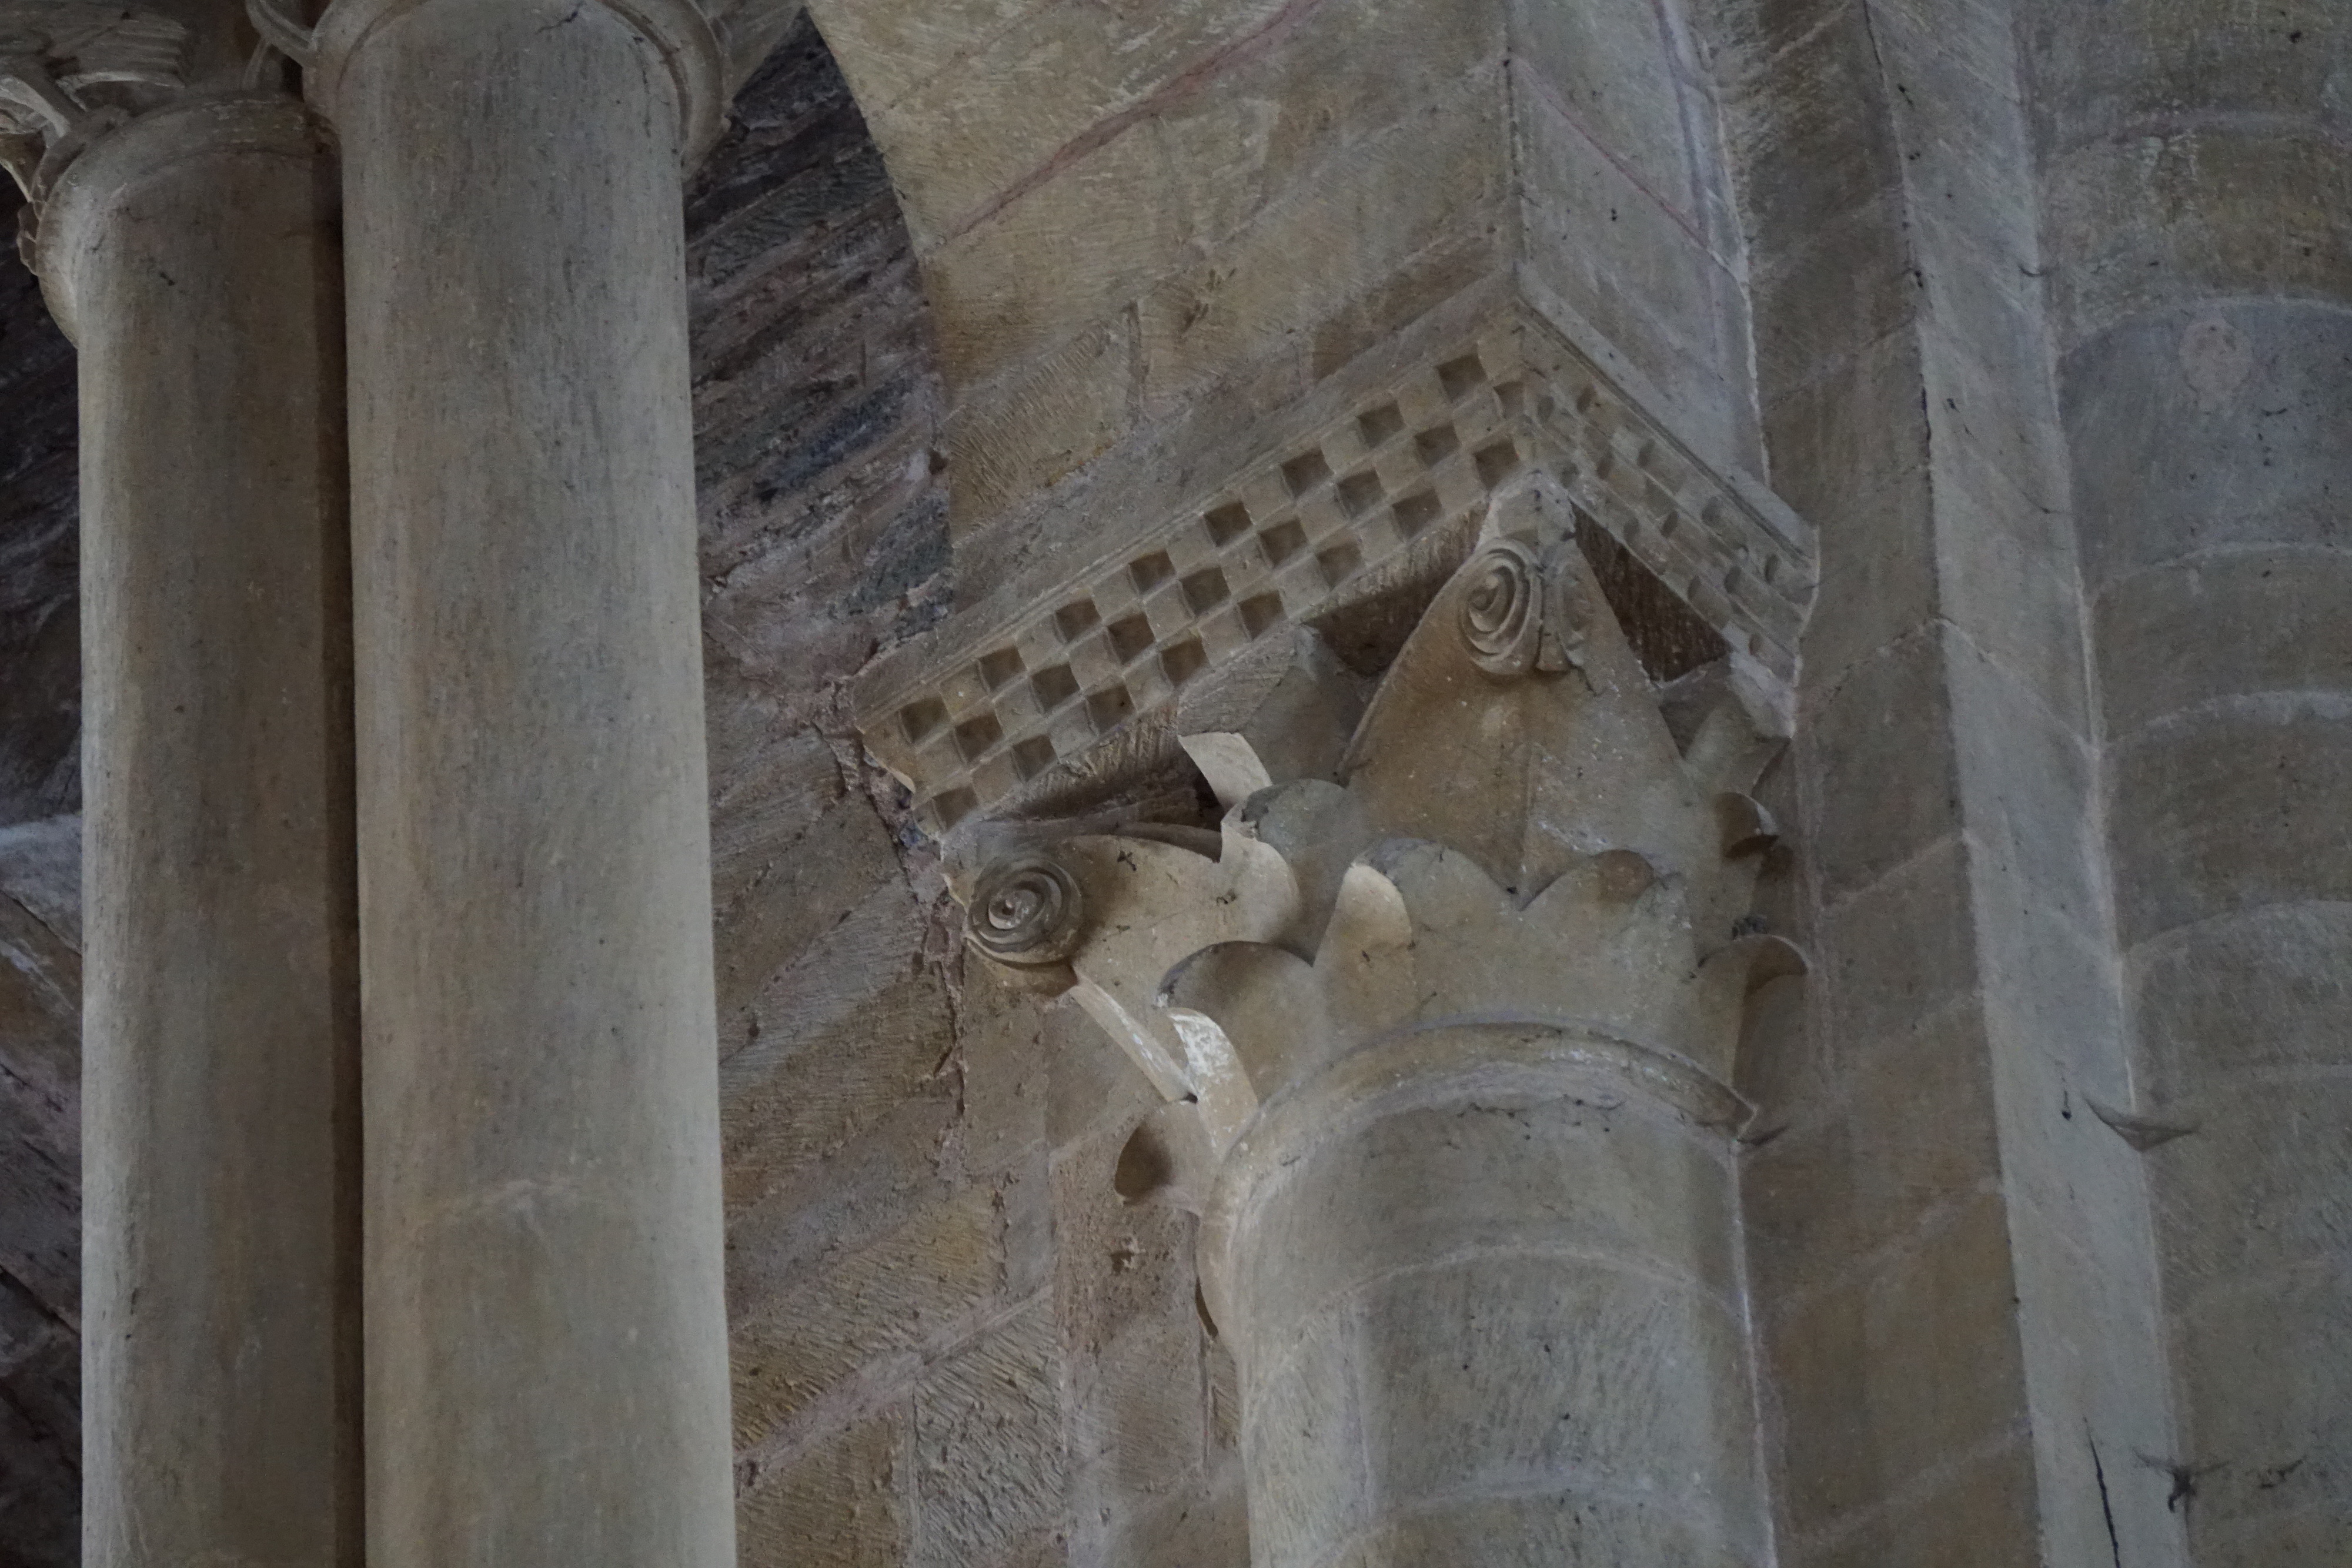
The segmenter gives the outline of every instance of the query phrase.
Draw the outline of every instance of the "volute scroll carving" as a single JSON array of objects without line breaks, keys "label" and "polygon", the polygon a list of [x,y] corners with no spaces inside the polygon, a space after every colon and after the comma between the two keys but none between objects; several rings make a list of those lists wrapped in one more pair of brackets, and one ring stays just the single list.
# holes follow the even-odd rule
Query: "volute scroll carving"
[{"label": "volute scroll carving", "polygon": [[1503,538],[1486,546],[1466,568],[1458,616],[1463,638],[1479,669],[1500,678],[1514,678],[1533,672],[1558,674],[1579,663],[1589,611],[1567,585],[1568,547],[1556,546],[1548,559],[1525,542]]},{"label": "volute scroll carving", "polygon": [[971,901],[969,934],[971,944],[987,956],[1013,967],[1038,967],[1066,961],[1085,936],[1085,898],[1081,885],[1069,871],[1049,856],[1034,853],[1016,856],[993,865],[982,876]]}]

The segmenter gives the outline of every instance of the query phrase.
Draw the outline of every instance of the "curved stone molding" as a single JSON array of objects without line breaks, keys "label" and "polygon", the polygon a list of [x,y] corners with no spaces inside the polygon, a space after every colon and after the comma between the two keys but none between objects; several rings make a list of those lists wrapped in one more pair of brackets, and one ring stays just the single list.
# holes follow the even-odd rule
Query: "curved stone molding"
[{"label": "curved stone molding", "polygon": [[[730,82],[728,53],[711,18],[696,0],[593,0],[625,22],[656,47],[674,82],[681,115],[680,131],[684,162],[690,168],[699,163],[723,132]],[[331,120],[340,84],[349,60],[378,27],[426,0],[334,0],[315,28],[305,31],[276,9],[278,0],[247,0],[257,28],[305,68],[309,93]]]},{"label": "curved stone molding", "polygon": [[1220,1322],[1234,1321],[1230,1282],[1233,1243],[1266,1182],[1276,1180],[1302,1146],[1339,1139],[1401,1112],[1475,1098],[1499,1104],[1593,1092],[1595,1085],[1640,1095],[1696,1127],[1729,1132],[1745,1124],[1750,1109],[1737,1094],[1687,1062],[1634,1043],[1559,1024],[1483,1021],[1438,1024],[1367,1044],[1273,1103],[1213,1167],[1201,1215],[1199,1246],[1204,1297]]},{"label": "curved stone molding", "polygon": [[[1255,645],[1391,587],[1398,571],[1454,563],[1489,498],[1518,476],[1542,469],[1578,507],[1748,661],[1755,682],[1784,714],[1792,706],[1798,640],[1816,583],[1812,530],[1754,480],[1714,474],[1546,321],[1516,307],[1499,321],[1355,397],[1344,416],[1287,434],[1193,506],[1072,570],[1052,566],[954,617],[929,638],[885,657],[856,692],[861,731],[872,752],[913,789],[919,819],[934,834],[1023,804]],[[1546,658],[1571,656],[1566,638]]]},{"label": "curved stone molding", "polygon": [[107,89],[179,90],[184,84],[189,34],[180,22],[161,13],[82,0],[19,0],[0,6],[0,114],[31,120],[51,136],[63,136],[79,118],[102,108]]},{"label": "curved stone molding", "polygon": [[709,0],[707,7],[713,26],[725,47],[730,63],[730,92],[740,89],[766,60],[804,10],[803,0]]}]

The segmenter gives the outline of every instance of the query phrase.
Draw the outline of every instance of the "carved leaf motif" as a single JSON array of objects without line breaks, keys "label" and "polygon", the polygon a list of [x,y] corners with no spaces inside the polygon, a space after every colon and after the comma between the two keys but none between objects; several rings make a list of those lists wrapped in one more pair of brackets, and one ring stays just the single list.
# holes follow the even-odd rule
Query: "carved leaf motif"
[{"label": "carved leaf motif", "polygon": [[[1580,566],[1570,538],[1573,510],[1547,476],[1537,474],[1496,499],[1486,545],[1448,585],[1385,674],[1349,749],[1344,781],[1378,834],[1440,841],[1473,858],[1498,883],[1524,900],[1587,856],[1612,847],[1632,850],[1665,867],[1701,863],[1715,843],[1650,681]],[[1496,659],[1477,633],[1517,639],[1505,668],[1520,673],[1498,685]],[[1562,658],[1547,661],[1538,649],[1557,637]],[[1506,606],[1506,595],[1528,607],[1524,621]]]},{"label": "carved leaf motif", "polygon": [[1187,1102],[1212,1152],[1229,1148],[1290,1092],[1356,1052],[1414,1033],[1496,1025],[1547,1029],[1708,1082],[1730,1107],[1742,1019],[1759,985],[1804,969],[1801,954],[1744,918],[1776,827],[1747,789],[1779,744],[1732,671],[1675,688],[1673,723],[1570,536],[1571,506],[1540,472],[1496,495],[1480,551],[1451,579],[1382,678],[1342,758],[1340,782],[1304,775],[1253,790],[1231,805],[1214,853],[1119,835],[1079,835],[1055,849],[1088,901],[1087,930],[1070,955],[1078,1002],[1123,1044],[1167,1098]]}]

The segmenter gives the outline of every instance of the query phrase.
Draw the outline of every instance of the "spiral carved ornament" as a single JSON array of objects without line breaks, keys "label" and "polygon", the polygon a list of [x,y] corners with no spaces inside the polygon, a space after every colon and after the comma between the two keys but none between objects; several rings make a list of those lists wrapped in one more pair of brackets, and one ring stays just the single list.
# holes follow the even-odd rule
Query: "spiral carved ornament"
[{"label": "spiral carved ornament", "polygon": [[1045,856],[1026,854],[992,866],[981,878],[969,906],[969,939],[982,953],[1002,963],[1021,967],[1051,965],[1067,958],[1076,949],[1084,933],[1084,900],[1081,886],[1066,869]]},{"label": "spiral carved ornament", "polygon": [[1490,543],[1464,568],[1458,608],[1458,627],[1475,664],[1496,678],[1517,678],[1534,672],[1556,674],[1580,665],[1591,612],[1591,601],[1574,580],[1574,564],[1580,559],[1573,544],[1556,547],[1548,556],[1518,538],[1500,538]]}]

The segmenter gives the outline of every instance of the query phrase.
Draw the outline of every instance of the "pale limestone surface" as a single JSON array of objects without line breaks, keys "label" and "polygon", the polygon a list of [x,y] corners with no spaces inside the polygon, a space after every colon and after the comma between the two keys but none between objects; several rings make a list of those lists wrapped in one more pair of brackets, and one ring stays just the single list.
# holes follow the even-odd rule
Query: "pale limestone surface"
[{"label": "pale limestone surface", "polygon": [[[2105,738],[2106,827],[2137,1071],[2129,1103],[2147,1166],[2181,1454],[2199,1494],[2187,1521],[2195,1562],[2238,1564],[2334,1560],[2352,1551],[2352,1434],[2343,1344],[2352,1298],[2344,1224],[2352,1170],[2352,1061],[2341,1029],[2347,872],[2341,800],[2352,718],[2339,625],[2351,472],[2344,436],[2352,399],[2341,80],[2352,25],[2332,7],[2303,6],[2219,26],[2179,5],[2136,4],[2128,49],[2099,47],[2090,17],[2068,8],[2050,25],[2052,63],[2069,90],[2041,112],[2045,204],[2061,225],[2056,324]],[[2158,103],[2165,132],[2116,153]]]},{"label": "pale limestone surface", "polygon": [[[905,492],[956,494],[955,605],[1052,617],[1025,586],[1074,556],[1129,568],[1127,544],[1252,469],[1379,412],[1360,393],[1450,361],[1499,307],[1533,311],[1705,465],[1757,471],[1819,531],[1819,605],[1802,643],[1791,753],[1759,788],[1788,840],[1764,858],[1754,913],[1817,961],[1756,991],[1729,1084],[1755,1111],[1727,1167],[1774,1560],[1794,1564],[2307,1563],[2339,1555],[2346,1509],[2335,1366],[2343,1192],[2336,671],[2340,171],[2342,26],[2328,6],[1919,5],[1066,4],[818,5],[888,157],[938,304],[951,413]],[[1335,1562],[1610,1558],[1678,1525],[1638,1507],[1570,1531],[1474,1479],[1436,1531],[1376,1510],[1456,1486],[1409,1444],[1349,1477],[1328,1463],[1399,1409],[1456,1422],[1444,1464],[1513,1466],[1509,1402],[1381,1382],[1373,1419],[1279,1451],[1297,1506],[1243,1536],[1234,1499],[1235,1368],[1192,1317],[1190,1220],[1151,1187],[1205,1200],[1198,1113],[1150,1110],[1193,1041],[1161,1031],[1147,1077],[1071,1006],[958,977],[936,904],[941,878],[824,686],[856,667],[895,594],[919,621],[947,591],[862,536],[800,544],[790,435],[744,414],[765,368],[725,394],[710,627],[722,844],[720,956],[739,1445],[747,1562],[1239,1563],[1253,1551]],[[1185,627],[1144,615],[1167,690],[1134,682],[1027,810],[1076,812],[1087,831],[1156,821],[1138,861],[1179,867],[1212,845],[1181,744]],[[1343,1282],[1376,1267],[1381,1220],[1465,1168],[1411,1111],[1317,1147],[1299,1223]],[[1494,1279],[1475,1294],[1359,1301],[1315,1351],[1386,1375],[1444,1344],[1506,1364],[1540,1328],[1521,1308],[1560,1292]],[[1471,539],[1444,529],[1443,546],[1323,617],[1353,680],[1374,676]],[[1039,761],[1017,715],[964,698],[940,740],[985,766]],[[1539,1194],[1603,1124],[1530,1110],[1549,1152],[1510,1186]],[[1651,1387],[1599,1296],[1577,1320],[1612,1389]],[[1246,695],[1202,753],[1227,795],[1255,782],[1235,745],[1268,710]],[[785,290],[765,282],[717,296],[732,340]],[[1034,848],[1036,824],[978,822],[964,847]],[[1648,566],[1658,593],[1705,614],[1705,583]],[[1700,1177],[1643,1223],[1712,1211]],[[843,580],[838,613],[775,585]],[[789,8],[740,6],[725,19],[750,37]],[[1474,1118],[1465,1148],[1507,1149],[1507,1127]],[[1382,516],[1413,490],[1377,465]],[[1256,1115],[1244,1071],[1219,1113]],[[833,434],[802,423],[814,473]],[[1320,1375],[1302,1398],[1368,1386]]]},{"label": "pale limestone surface", "polygon": [[[1684,17],[1717,84],[1744,250],[1765,458],[1777,487],[1822,527],[1823,606],[1809,642],[1804,714],[1822,716],[1778,787],[1811,866],[1769,894],[1793,927],[1812,932],[1829,970],[1809,1009],[1783,1009],[1769,1085],[1780,1152],[1759,1152],[1751,1218],[1787,1243],[1759,1260],[1770,1342],[1790,1375],[1782,1439],[1784,1550],[1797,1559],[1925,1552],[1964,1513],[1987,1551],[2172,1562],[2185,1551],[2177,1474],[2195,1470],[2174,1425],[2156,1252],[2146,1241],[2147,1152],[2111,1130],[2140,1117],[2102,835],[2102,733],[2069,507],[2081,487],[2059,412],[2055,326],[2041,281],[2066,243],[2109,243],[2102,207],[2132,187],[2273,201],[2278,218],[2188,226],[2178,251],[2189,275],[2256,263],[2284,235],[2271,277],[2305,288],[2337,256],[2324,197],[2293,211],[2260,193],[2325,188],[2320,154],[2223,156],[2219,123],[2135,166],[2041,187],[2044,122],[2077,112],[2038,67],[2077,57],[2106,73],[2135,58],[2225,59],[2231,92],[2268,84],[2326,105],[2334,25],[2299,11],[2253,24],[2192,5],[2142,8],[2066,44],[2066,26],[1981,6],[1958,17],[1910,5],[1720,6]],[[1181,452],[1195,450],[1185,421],[1283,404],[1297,383],[1254,368],[1153,425],[1149,338],[1095,334],[1052,363],[1056,387],[1096,362],[1148,393],[1130,413]],[[1593,340],[1639,341],[1587,235],[1559,228],[1520,270],[1519,287]],[[1016,213],[1168,115],[1156,104],[1065,140],[979,222]],[[2097,288],[2059,271],[2062,312],[2121,310],[2169,276],[2169,244],[2151,238],[2097,262]],[[895,27],[893,60],[993,49],[1053,8],[1022,8],[1017,20],[836,26],[849,55],[876,26]],[[1150,493],[1156,474],[1095,416],[1076,449],[1114,445],[1061,486],[1071,496]],[[1952,1070],[1952,1116],[1915,1117],[1902,1075],[1876,1076],[1882,1052]],[[2209,325],[2185,364],[2194,396],[2225,395],[2242,356]],[[1873,1328],[1916,1315],[1903,1292],[1964,1282],[1939,1334],[1926,1341]],[[2250,768],[2328,815],[2319,751]],[[883,75],[871,97],[919,135],[919,81]],[[1013,576],[984,533],[959,545],[982,587]],[[1236,52],[1196,57],[1181,98],[1211,97]],[[1313,29],[1312,7],[1291,8],[1252,37],[1273,50]],[[1673,195],[1656,163],[1619,150],[1612,164]],[[1544,282],[1581,267],[1587,288],[1567,310]],[[2122,418],[2140,429],[2133,390],[2157,371],[2113,379]],[[1909,1190],[1883,1173],[1898,1150],[1933,1179]],[[1706,329],[1686,294],[1666,312],[1687,342]],[[1808,1344],[1864,1364],[1861,1379],[1827,1376]],[[2328,861],[2326,835],[2294,838],[2288,863]],[[1003,455],[1003,396],[987,396],[992,460]],[[1040,402],[1041,427],[1075,434],[1073,415]],[[1657,385],[1670,356],[1629,350]],[[1013,531],[1026,542],[1072,537],[1050,526]],[[1583,130],[1611,122],[1567,94]],[[2260,469],[2274,484],[2312,471],[2286,464]],[[1958,1333],[1980,1354],[1933,1352]],[[2217,747],[2215,768],[2259,754]],[[1865,1197],[1866,1229],[1839,1219]],[[2255,889],[2259,863],[2226,873]]]},{"label": "pale limestone surface", "polygon": [[[944,369],[958,392],[959,528],[975,535],[1108,450],[1175,449],[1246,426],[1465,287],[1514,271],[1563,315],[1592,322],[1677,413],[1675,423],[1711,463],[1728,467],[1758,451],[1724,154],[1696,40],[1644,4],[1569,8],[1490,0],[1199,0],[1111,11],[1076,3],[991,4],[814,5],[891,165],[939,315]],[[994,555],[1034,547],[1016,527],[974,553],[972,589],[993,584]],[[1134,498],[1156,505],[1168,476],[1153,473]]]},{"label": "pale limestone surface", "polygon": [[87,841],[76,920],[36,876],[15,890],[16,902],[84,950],[83,1552],[92,1561],[263,1560],[322,1564],[357,1562],[362,1513],[358,1385],[358,1014],[339,235],[333,166],[323,131],[285,96],[177,90],[202,49],[174,20],[100,7],[17,8],[0,20],[19,38],[6,89],[40,206],[26,244],[80,355]]},{"label": "pale limestone surface", "polygon": [[368,1561],[378,1565],[661,1563],[711,1568],[731,1561],[708,807],[696,589],[680,165],[696,120],[663,52],[608,7],[524,0],[388,7],[345,0],[322,27],[321,95],[344,146],[350,325],[362,952],[365,1037]]}]

